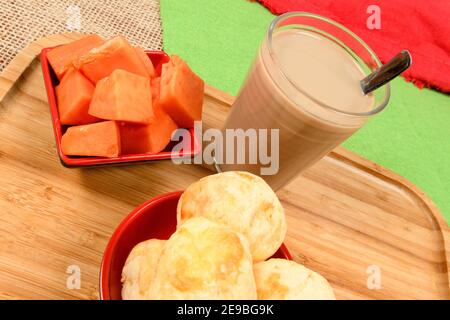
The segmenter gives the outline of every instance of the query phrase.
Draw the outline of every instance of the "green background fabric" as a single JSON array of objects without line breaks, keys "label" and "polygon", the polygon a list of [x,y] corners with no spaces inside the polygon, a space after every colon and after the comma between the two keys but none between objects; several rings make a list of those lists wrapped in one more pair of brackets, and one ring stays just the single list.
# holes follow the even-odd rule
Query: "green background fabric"
[{"label": "green background fabric", "polygon": [[[420,90],[410,83],[405,82],[402,77],[392,81],[392,93],[391,100],[387,108],[353,136],[343,146],[396,172],[413,182],[429,195],[441,210],[449,223],[450,219],[450,96],[431,90]],[[236,95],[241,85],[269,23],[274,17],[269,11],[259,4],[243,0],[191,0],[187,1],[171,0],[161,0],[161,13],[164,36],[164,48],[166,52],[178,54],[209,84],[231,94]]]}]

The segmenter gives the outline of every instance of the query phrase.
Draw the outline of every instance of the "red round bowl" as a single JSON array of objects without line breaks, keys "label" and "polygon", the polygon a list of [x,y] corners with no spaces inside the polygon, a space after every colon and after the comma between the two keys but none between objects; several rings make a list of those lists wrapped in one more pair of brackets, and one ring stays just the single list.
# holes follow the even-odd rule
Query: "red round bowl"
[{"label": "red round bowl", "polygon": [[[102,261],[100,271],[100,282],[99,287],[101,300],[121,300],[121,275],[123,267],[128,256],[134,246],[143,241],[154,238],[161,239],[167,239],[175,232],[177,223],[176,214],[177,203],[183,191],[177,191],[158,196],[140,205],[134,210],[122,221],[113,234],[105,250]],[[284,243],[272,257],[293,260]]]}]

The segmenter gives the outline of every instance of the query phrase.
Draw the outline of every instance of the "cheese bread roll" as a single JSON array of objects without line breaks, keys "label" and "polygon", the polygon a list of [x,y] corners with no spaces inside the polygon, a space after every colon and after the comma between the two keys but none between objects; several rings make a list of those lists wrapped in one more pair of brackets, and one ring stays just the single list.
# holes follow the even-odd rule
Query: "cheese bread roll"
[{"label": "cheese bread roll", "polygon": [[205,218],[197,217],[189,220],[179,227],[166,243],[161,254],[154,280],[151,287],[150,296],[157,299],[256,299],[256,289],[252,266],[252,260],[247,241],[243,236],[235,232],[231,228],[217,224]]},{"label": "cheese bread roll", "polygon": [[254,265],[254,271],[257,288],[258,299],[263,300],[335,300],[335,296],[333,290],[326,279],[319,274],[293,261],[281,259],[272,259],[258,263]]},{"label": "cheese bread roll", "polygon": [[135,246],[130,253],[125,263],[122,273],[122,299],[127,300],[142,300],[149,299],[148,292],[149,289],[156,271],[156,267],[158,263],[165,241],[156,239],[152,239],[140,243]]},{"label": "cheese bread roll", "polygon": [[286,227],[285,214],[280,202],[271,188],[262,178],[246,172],[226,172],[205,177],[189,186],[182,195],[177,205],[177,221],[179,226],[192,217],[201,216],[221,224],[226,225],[245,236],[249,242],[253,260],[256,262],[265,260],[273,255],[283,242],[286,234]]}]

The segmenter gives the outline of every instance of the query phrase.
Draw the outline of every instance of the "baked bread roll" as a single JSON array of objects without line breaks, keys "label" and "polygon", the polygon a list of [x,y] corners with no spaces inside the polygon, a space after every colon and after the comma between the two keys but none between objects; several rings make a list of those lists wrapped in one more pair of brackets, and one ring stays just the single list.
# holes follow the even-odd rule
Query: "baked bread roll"
[{"label": "baked bread roll", "polygon": [[258,299],[263,300],[335,300],[335,296],[333,290],[326,279],[319,274],[293,261],[281,259],[272,259],[258,263],[254,265],[254,272],[257,288]]},{"label": "baked bread roll", "polygon": [[144,300],[149,299],[148,292],[156,271],[156,267],[165,242],[164,240],[152,239],[140,243],[135,246],[130,253],[125,263],[122,273],[122,299],[127,300]]},{"label": "baked bread roll", "polygon": [[197,217],[189,220],[179,227],[166,243],[161,254],[154,280],[151,286],[150,297],[156,299],[256,299],[256,290],[252,267],[252,260],[247,241],[243,236],[235,232],[230,228],[213,222],[201,217]]},{"label": "baked bread roll", "polygon": [[182,195],[177,205],[177,221],[179,226],[192,217],[202,216],[220,224],[226,225],[245,236],[249,242],[253,260],[256,262],[265,260],[273,255],[281,245],[286,235],[286,224],[284,211],[276,195],[270,187],[262,178],[246,172],[226,172],[205,177],[189,186]]}]

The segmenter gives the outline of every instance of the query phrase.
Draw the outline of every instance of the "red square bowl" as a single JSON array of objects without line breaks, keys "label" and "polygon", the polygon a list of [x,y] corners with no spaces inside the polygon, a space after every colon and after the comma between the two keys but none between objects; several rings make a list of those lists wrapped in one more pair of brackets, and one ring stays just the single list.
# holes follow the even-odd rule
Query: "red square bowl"
[{"label": "red square bowl", "polygon": [[[171,142],[163,151],[155,154],[144,153],[140,154],[128,154],[110,158],[102,157],[90,157],[68,156],[63,153],[61,147],[61,138],[68,126],[62,125],[60,121],[57,104],[55,89],[59,82],[47,58],[47,53],[54,48],[44,48],[41,52],[41,62],[43,74],[53,126],[58,154],[63,165],[67,167],[82,167],[99,166],[120,164],[136,162],[144,162],[167,159],[178,158],[192,157],[200,151],[200,146],[193,128],[189,128],[180,141]],[[169,56],[164,52],[160,51],[153,51],[145,50],[146,53],[155,67],[157,74],[161,75],[161,66],[170,60]],[[183,144],[180,151],[173,151],[173,146],[181,142]]]}]

